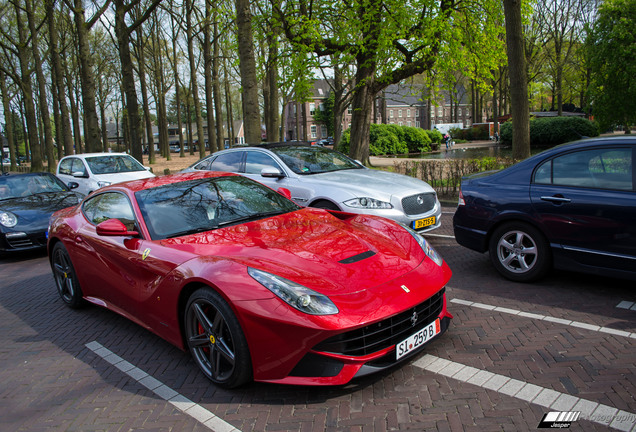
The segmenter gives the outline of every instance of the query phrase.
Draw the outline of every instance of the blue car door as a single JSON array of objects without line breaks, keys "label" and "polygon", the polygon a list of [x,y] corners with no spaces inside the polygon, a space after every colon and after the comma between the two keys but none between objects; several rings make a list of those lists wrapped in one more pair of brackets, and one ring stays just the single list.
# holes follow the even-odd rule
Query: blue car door
[{"label": "blue car door", "polygon": [[553,247],[560,248],[562,253],[554,257],[566,259],[563,263],[567,268],[568,260],[574,260],[577,265],[611,268],[619,270],[633,270],[636,265],[636,197],[634,182],[633,148],[629,145],[604,146],[566,153],[546,161],[535,170],[530,190],[530,197],[536,214],[548,233]]}]

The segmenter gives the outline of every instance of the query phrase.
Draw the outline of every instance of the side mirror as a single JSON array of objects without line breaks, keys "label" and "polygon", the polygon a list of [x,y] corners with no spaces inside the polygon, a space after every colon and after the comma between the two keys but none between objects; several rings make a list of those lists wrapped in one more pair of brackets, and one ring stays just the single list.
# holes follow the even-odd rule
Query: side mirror
[{"label": "side mirror", "polygon": [[97,225],[96,230],[97,234],[101,236],[137,236],[140,234],[136,231],[128,231],[125,225],[118,219],[109,219],[102,222]]},{"label": "side mirror", "polygon": [[285,177],[285,176],[279,169],[271,167],[266,167],[261,170],[261,176],[267,178],[277,178],[279,179]]},{"label": "side mirror", "polygon": [[78,178],[86,178],[89,176],[86,173],[78,171],[72,173],[72,176]]},{"label": "side mirror", "polygon": [[278,194],[279,193],[288,199],[292,200],[290,190],[286,188],[281,187],[277,189]]},{"label": "side mirror", "polygon": [[72,190],[73,189],[75,189],[79,187],[79,183],[75,182],[69,182],[67,186],[68,186],[68,188]]}]

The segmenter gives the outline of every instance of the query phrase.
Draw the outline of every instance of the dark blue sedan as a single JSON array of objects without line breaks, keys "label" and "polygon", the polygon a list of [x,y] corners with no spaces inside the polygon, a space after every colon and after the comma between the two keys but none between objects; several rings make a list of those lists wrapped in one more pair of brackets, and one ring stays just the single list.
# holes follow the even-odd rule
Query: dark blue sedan
[{"label": "dark blue sedan", "polygon": [[479,252],[489,252],[492,263],[503,276],[514,281],[527,282],[541,278],[554,268],[636,280],[636,167],[634,163],[636,148],[636,137],[614,137],[584,140],[555,147],[498,172],[481,173],[465,177],[462,181],[458,207],[453,220],[454,231],[457,242],[461,245]]},{"label": "dark blue sedan", "polygon": [[50,173],[31,173],[29,174],[5,175],[0,176],[0,256],[12,252],[46,248],[46,233],[50,216],[57,210],[76,205],[80,202],[82,195],[71,191],[68,186]]}]

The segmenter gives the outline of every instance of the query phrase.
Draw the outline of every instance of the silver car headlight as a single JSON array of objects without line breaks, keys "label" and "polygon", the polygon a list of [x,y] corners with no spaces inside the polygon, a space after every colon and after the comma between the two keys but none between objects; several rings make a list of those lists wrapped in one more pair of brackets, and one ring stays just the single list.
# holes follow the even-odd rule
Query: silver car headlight
[{"label": "silver car headlight", "polygon": [[344,201],[344,204],[348,206],[353,208],[368,209],[392,209],[393,205],[387,202],[381,201],[373,198],[367,197],[360,197]]},{"label": "silver car headlight", "polygon": [[439,254],[436,251],[428,242],[425,238],[409,227],[403,225],[404,228],[414,237],[425,253],[425,254],[439,266],[442,267],[443,260]]},{"label": "silver car headlight", "polygon": [[248,267],[248,274],[288,304],[298,310],[305,313],[313,315],[329,315],[338,313],[338,309],[328,297],[301,285],[276,275],[263,271]]},{"label": "silver car headlight", "polygon": [[0,224],[8,228],[11,228],[17,225],[18,220],[16,215],[10,212],[6,211],[1,211],[0,214]]}]

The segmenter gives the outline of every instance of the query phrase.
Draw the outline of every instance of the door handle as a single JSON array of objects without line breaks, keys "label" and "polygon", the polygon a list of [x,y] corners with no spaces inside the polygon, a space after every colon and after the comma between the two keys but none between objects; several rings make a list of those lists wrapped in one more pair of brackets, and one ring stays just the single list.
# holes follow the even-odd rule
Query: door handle
[{"label": "door handle", "polygon": [[567,203],[571,202],[571,200],[567,198],[560,196],[541,196],[540,199],[546,201],[551,202],[555,204],[560,204]]}]

